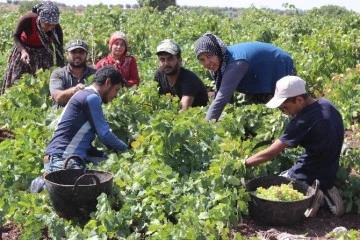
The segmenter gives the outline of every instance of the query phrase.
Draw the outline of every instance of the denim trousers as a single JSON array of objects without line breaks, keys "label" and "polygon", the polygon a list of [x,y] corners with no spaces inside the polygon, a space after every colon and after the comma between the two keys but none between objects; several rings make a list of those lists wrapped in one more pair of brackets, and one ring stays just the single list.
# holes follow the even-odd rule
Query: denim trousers
[{"label": "denim trousers", "polygon": [[46,174],[51,172],[60,170],[65,169],[81,169],[85,167],[85,165],[80,161],[78,157],[71,157],[67,163],[66,166],[64,166],[65,162],[66,159],[61,157],[62,156],[58,155],[54,154],[54,155],[49,156],[49,162],[45,163],[44,162],[44,167]]}]

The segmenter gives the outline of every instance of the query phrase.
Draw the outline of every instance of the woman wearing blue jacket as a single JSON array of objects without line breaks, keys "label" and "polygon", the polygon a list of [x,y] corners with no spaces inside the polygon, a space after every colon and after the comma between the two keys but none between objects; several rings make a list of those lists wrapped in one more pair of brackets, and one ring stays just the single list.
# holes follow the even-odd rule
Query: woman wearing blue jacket
[{"label": "woman wearing blue jacket", "polygon": [[208,120],[214,119],[218,120],[225,106],[230,100],[234,92],[237,91],[245,94],[247,100],[253,103],[266,103],[271,99],[274,93],[276,81],[285,76],[290,75],[296,75],[294,63],[290,55],[280,48],[268,43],[258,42],[248,42],[240,43],[227,47],[220,38],[215,35],[210,33],[206,33],[197,40],[195,44],[195,52],[197,58],[203,66],[209,70],[216,84],[216,96],[207,113],[206,118]]}]

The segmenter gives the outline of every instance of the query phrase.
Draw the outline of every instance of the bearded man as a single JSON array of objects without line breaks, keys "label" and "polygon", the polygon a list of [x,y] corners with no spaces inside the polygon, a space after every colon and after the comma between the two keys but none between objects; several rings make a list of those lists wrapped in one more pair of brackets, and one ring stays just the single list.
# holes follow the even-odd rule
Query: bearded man
[{"label": "bearded man", "polygon": [[51,96],[53,100],[53,109],[56,109],[60,107],[64,107],[72,96],[78,91],[84,89],[88,82],[88,78],[93,75],[97,71],[94,68],[87,66],[88,46],[83,40],[78,39],[76,40],[72,40],[67,43],[65,48],[67,57],[68,64],[62,68],[56,70],[52,72],[50,79],[50,83],[49,87]]},{"label": "bearded man", "polygon": [[174,96],[178,96],[180,100],[180,112],[184,111],[190,107],[206,106],[208,102],[208,94],[205,85],[195,73],[182,67],[181,49],[177,43],[171,39],[165,39],[158,45],[156,54],[157,54],[160,66],[155,73],[154,80],[158,82],[159,94],[167,94],[169,93]]}]

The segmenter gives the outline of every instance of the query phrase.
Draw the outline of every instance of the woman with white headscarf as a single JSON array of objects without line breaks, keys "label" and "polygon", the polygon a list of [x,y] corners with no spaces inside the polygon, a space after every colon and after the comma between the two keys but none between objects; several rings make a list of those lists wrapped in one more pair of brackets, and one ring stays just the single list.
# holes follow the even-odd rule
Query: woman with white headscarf
[{"label": "woman with white headscarf", "polygon": [[[57,6],[48,1],[47,2],[41,3],[33,7],[32,12],[27,13],[20,18],[14,33],[14,46],[11,51],[10,54],[2,88],[2,93],[4,93],[5,89],[10,87],[14,84],[15,80],[19,79],[25,72],[34,75],[38,69],[48,69],[54,66],[54,53],[56,56],[56,62],[58,66],[64,66],[63,49],[63,32],[59,23],[59,18],[60,12]],[[53,51],[52,43],[56,47]]]},{"label": "woman with white headscarf", "polygon": [[214,119],[218,120],[225,106],[230,100],[236,90],[237,91],[245,94],[247,102],[254,103],[266,103],[271,99],[274,93],[276,81],[285,76],[290,75],[297,75],[292,58],[288,53],[278,47],[268,43],[258,42],[248,42],[240,43],[227,47],[222,40],[215,35],[210,33],[206,33],[197,40],[195,44],[195,52],[197,58],[203,66],[209,70],[216,84],[216,96],[207,113],[206,118],[208,120]]}]

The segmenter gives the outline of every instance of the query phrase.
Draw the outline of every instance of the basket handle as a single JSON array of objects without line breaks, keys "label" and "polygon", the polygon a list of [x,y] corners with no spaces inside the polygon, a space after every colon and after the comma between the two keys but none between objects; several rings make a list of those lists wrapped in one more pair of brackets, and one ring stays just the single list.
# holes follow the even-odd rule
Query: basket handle
[{"label": "basket handle", "polygon": [[314,191],[313,196],[314,194],[313,201],[311,203],[309,208],[305,211],[304,215],[307,217],[314,217],[316,215],[317,209],[316,210],[316,211],[313,210],[314,206],[316,208],[314,205],[315,204],[319,205],[321,203],[316,203],[314,202],[318,201],[322,199],[317,199],[318,197],[318,192],[319,194],[319,195],[323,193],[319,193],[320,189],[320,184],[319,180],[316,179],[313,184],[312,187]]},{"label": "basket handle", "polygon": [[86,169],[86,163],[84,159],[79,155],[75,154],[68,156],[64,161],[63,169],[67,169],[68,166],[67,166],[69,162],[72,158],[76,158],[80,160],[81,161],[79,161],[82,166]]},{"label": "basket handle", "polygon": [[98,194],[100,186],[100,181],[98,177],[96,175],[92,174],[84,174],[80,176],[76,181],[73,188],[73,194],[76,195],[77,195],[77,190],[81,180],[84,178],[92,178],[94,180],[96,187],[96,191]]}]

